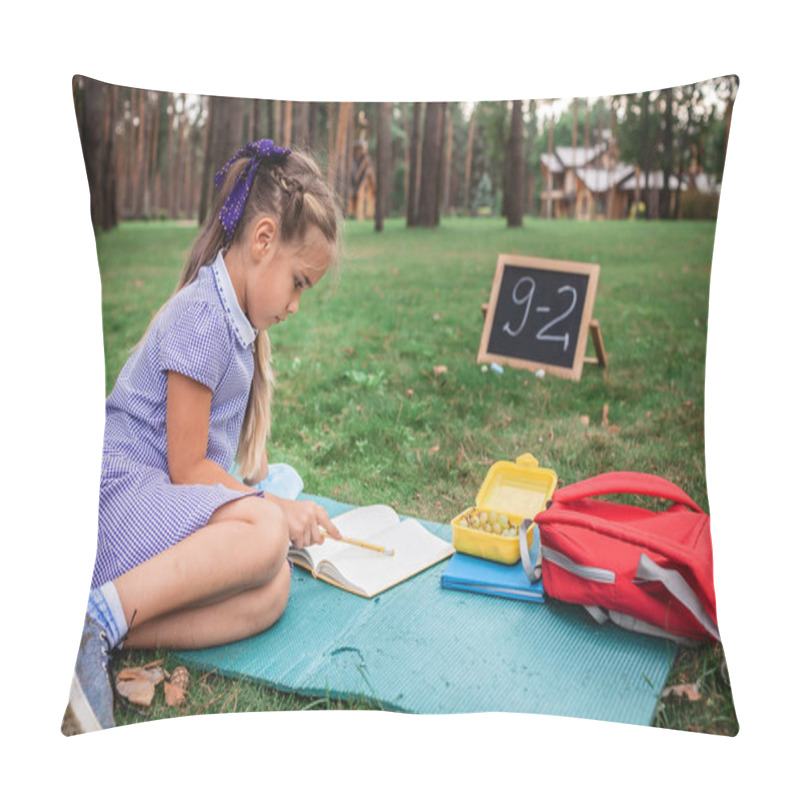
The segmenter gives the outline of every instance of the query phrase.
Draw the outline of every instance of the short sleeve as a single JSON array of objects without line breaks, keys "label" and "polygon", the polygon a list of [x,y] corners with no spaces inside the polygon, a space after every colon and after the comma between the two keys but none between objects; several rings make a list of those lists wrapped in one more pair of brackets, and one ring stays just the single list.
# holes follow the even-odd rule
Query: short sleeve
[{"label": "short sleeve", "polygon": [[190,304],[170,322],[163,334],[159,350],[159,365],[161,370],[177,372],[190,378],[215,391],[229,367],[232,356],[232,343],[231,336],[222,311],[211,307],[204,300]]}]

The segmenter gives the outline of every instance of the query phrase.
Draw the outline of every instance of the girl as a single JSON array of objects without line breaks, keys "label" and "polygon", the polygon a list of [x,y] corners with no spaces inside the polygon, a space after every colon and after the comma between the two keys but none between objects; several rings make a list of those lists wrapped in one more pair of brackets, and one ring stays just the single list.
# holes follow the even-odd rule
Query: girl
[{"label": "girl", "polygon": [[[281,499],[251,488],[268,474],[265,442],[269,434],[272,380],[268,329],[298,311],[302,293],[316,285],[337,257],[340,225],[335,198],[310,158],[261,139],[238,151],[215,175],[218,194],[205,226],[196,239],[173,296],[158,313],[121,372],[107,403],[101,483],[97,558],[66,718],[82,732],[113,726],[113,696],[109,668],[111,650],[122,645],[138,648],[189,648],[214,646],[253,635],[270,627],[286,608],[290,583],[289,546],[322,542],[320,527],[337,539],[340,535],[323,508],[313,503]],[[243,483],[228,473],[235,458]]]}]

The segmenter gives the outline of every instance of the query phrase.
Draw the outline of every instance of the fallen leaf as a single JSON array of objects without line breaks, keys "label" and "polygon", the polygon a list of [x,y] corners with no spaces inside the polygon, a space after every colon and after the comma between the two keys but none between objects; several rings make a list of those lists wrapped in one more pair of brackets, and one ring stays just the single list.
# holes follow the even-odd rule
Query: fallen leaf
[{"label": "fallen leaf", "polygon": [[580,419],[580,422],[583,426],[588,427],[590,420],[588,415],[581,415],[579,419]]},{"label": "fallen leaf", "polygon": [[434,455],[438,452],[440,448],[440,447],[439,443],[429,449],[428,453],[429,457]]},{"label": "fallen leaf", "polygon": [[448,368],[444,365],[438,365],[434,367],[433,371],[435,376],[438,376],[446,373]]},{"label": "fallen leaf", "polygon": [[607,427],[607,429],[609,433],[619,433],[620,429],[618,425],[613,424]]},{"label": "fallen leaf", "polygon": [[149,682],[156,685],[165,679],[166,673],[158,661],[141,667],[131,667],[123,668],[117,675],[117,683],[132,681],[142,681]]},{"label": "fallen leaf", "polygon": [[154,697],[155,689],[155,684],[145,680],[129,680],[116,683],[118,693],[132,703],[143,706],[149,707]]},{"label": "fallen leaf", "polygon": [[693,407],[691,406],[693,405],[692,401],[688,400],[683,402],[683,406],[687,408]]},{"label": "fallen leaf", "polygon": [[128,667],[121,670],[117,675],[115,685],[118,693],[134,704],[148,706],[152,703],[156,685],[164,680],[166,675],[160,661],[140,667]]},{"label": "fallen leaf", "polygon": [[690,701],[694,702],[703,699],[697,688],[697,683],[693,684],[680,684],[666,687],[662,693],[662,699],[674,695],[680,697],[684,697]]}]

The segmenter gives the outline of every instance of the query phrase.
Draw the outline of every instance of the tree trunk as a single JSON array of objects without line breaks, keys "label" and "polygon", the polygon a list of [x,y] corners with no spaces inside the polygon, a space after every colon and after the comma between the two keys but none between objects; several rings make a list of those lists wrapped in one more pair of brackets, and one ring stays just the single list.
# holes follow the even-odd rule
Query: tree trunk
[{"label": "tree trunk", "polygon": [[175,136],[174,132],[175,114],[175,95],[171,93],[168,109],[168,130],[167,153],[167,213],[170,218],[174,217],[175,177],[176,162],[174,150],[175,146]]},{"label": "tree trunk", "polygon": [[[678,169],[678,187],[676,193],[676,198],[673,218],[678,220],[681,216],[681,210],[682,178],[684,174],[685,164],[685,154],[690,146],[691,132],[693,124],[693,118],[692,114],[695,85],[693,83],[686,105],[686,110],[687,114],[686,123],[680,138]],[[689,170],[691,174],[691,164]]]},{"label": "tree trunk", "polygon": [[[614,176],[616,169],[617,145],[617,105],[616,98],[612,96],[610,107],[610,125],[611,139],[609,143],[609,150],[610,154],[609,167],[612,176]],[[609,187],[608,201],[606,211],[606,219],[616,219],[617,217],[615,210],[616,202],[616,183],[612,180]]]},{"label": "tree trunk", "polygon": [[[213,161],[211,155],[214,148],[214,142],[215,132],[213,123],[214,115],[214,107],[216,98],[209,96],[206,101],[208,105],[208,113],[206,117],[206,145],[203,154],[203,176],[200,186],[200,203],[197,209],[197,219],[201,225],[205,222],[211,202],[214,185]],[[178,182],[178,171],[176,165],[174,181],[176,187]],[[170,216],[175,216],[170,209]],[[177,157],[175,160],[177,165]]]},{"label": "tree trunk", "polygon": [[518,227],[522,226],[523,210],[523,196],[525,181],[522,100],[514,100],[512,105],[508,161],[509,165],[508,176],[507,221],[509,227]]},{"label": "tree trunk", "polygon": [[203,180],[201,210],[201,220],[204,219],[215,191],[214,178],[216,171],[226,163],[244,143],[244,118],[245,100],[241,98],[215,96],[211,102],[208,119],[209,131],[209,145],[203,171]]},{"label": "tree trunk", "polygon": [[[575,169],[577,145],[578,123],[578,101],[575,97],[572,104],[573,112],[572,137],[572,155],[573,161],[572,174],[575,175]],[[570,218],[577,218],[577,184],[573,177],[573,183],[576,185],[572,192],[569,200],[570,206]]]},{"label": "tree trunk", "polygon": [[284,102],[283,107],[283,147],[290,147],[293,140],[293,101],[289,100]]},{"label": "tree trunk", "polygon": [[649,185],[651,166],[650,152],[651,152],[649,137],[649,107],[650,103],[649,96],[649,92],[642,93],[642,124],[643,134],[642,138],[643,150],[642,164],[644,171],[644,181],[645,213],[646,218],[650,220],[651,214],[651,206],[649,194]]},{"label": "tree trunk", "polygon": [[259,133],[260,129],[259,120],[259,100],[255,99],[250,100],[248,131],[247,139],[249,143],[260,139]]},{"label": "tree trunk", "polygon": [[174,218],[177,219],[182,216],[181,211],[183,209],[185,176],[186,168],[185,157],[186,145],[186,94],[181,94],[181,114],[179,118],[178,131],[178,143],[177,168],[175,172],[175,209]]},{"label": "tree trunk", "polygon": [[472,154],[477,112],[477,103],[473,109],[473,112],[469,124],[466,149],[465,176],[464,183],[464,201],[463,208],[465,212],[469,212],[470,204],[471,170],[472,160]]},{"label": "tree trunk", "polygon": [[309,148],[309,103],[305,101],[295,103],[295,116],[296,120],[294,137],[296,146],[300,149],[305,150]]},{"label": "tree trunk", "polygon": [[417,221],[417,178],[418,172],[417,165],[418,159],[419,129],[421,109],[421,103],[413,103],[413,109],[412,124],[410,140],[409,165],[408,174],[408,186],[406,202],[407,211],[406,216],[407,226],[414,226]]},{"label": "tree trunk", "polygon": [[442,201],[442,207],[446,216],[449,215],[450,200],[452,156],[453,150],[454,114],[452,107],[447,114],[447,134],[444,165],[444,176],[443,183],[444,189]]},{"label": "tree trunk", "polygon": [[150,129],[150,141],[148,173],[148,210],[151,216],[157,215],[159,203],[158,188],[159,190],[158,171],[160,112],[160,94],[154,96],[152,119]]},{"label": "tree trunk", "polygon": [[136,158],[134,173],[135,178],[134,205],[134,219],[140,219],[144,211],[145,175],[145,144],[147,124],[147,90],[140,90],[138,94],[138,116]]},{"label": "tree trunk", "polygon": [[392,104],[388,102],[381,102],[378,109],[377,142],[377,151],[376,155],[377,163],[377,193],[375,211],[375,229],[378,233],[383,231],[384,220],[389,214],[389,205],[392,176],[391,122]]},{"label": "tree trunk", "polygon": [[111,96],[106,120],[105,143],[105,155],[102,166],[104,178],[104,193],[103,212],[101,224],[104,230],[110,230],[118,224],[117,198],[117,182],[115,132],[115,125],[117,120],[118,98],[118,87],[114,84],[111,88]]},{"label": "tree trunk", "polygon": [[94,229],[110,230],[116,223],[116,202],[113,175],[113,107],[109,85],[85,77],[80,105],[76,107],[76,112],[90,195],[90,214]]},{"label": "tree trunk", "polygon": [[673,114],[672,103],[673,99],[672,88],[667,88],[664,92],[665,107],[664,112],[664,125],[662,145],[662,171],[663,183],[660,200],[660,218],[669,219],[671,215],[670,210],[670,191],[669,182],[673,169]]},{"label": "tree trunk", "polygon": [[274,116],[273,123],[273,133],[271,137],[277,144],[285,147],[288,143],[283,140],[283,132],[282,113],[283,103],[278,100],[274,100],[271,104]]},{"label": "tree trunk", "polygon": [[421,165],[420,196],[417,218],[417,225],[429,227],[435,227],[439,222],[438,207],[439,203],[440,151],[440,142],[441,120],[444,104],[440,102],[426,103]]},{"label": "tree trunk", "polygon": [[348,145],[348,130],[350,126],[350,120],[353,102],[343,102],[339,104],[339,113],[334,148],[330,155],[329,172],[329,179],[335,189],[340,201],[340,206],[343,212],[347,212],[349,198],[348,159],[347,149]]},{"label": "tree trunk", "polygon": [[209,125],[205,124],[203,129],[202,136],[202,145],[201,147],[198,168],[199,179],[196,183],[194,193],[193,212],[196,208],[197,213],[196,218],[199,226],[203,223],[204,218],[201,214],[201,207],[203,202],[204,190],[205,185],[203,181],[204,172],[207,155],[210,149],[209,144],[211,140]]},{"label": "tree trunk", "polygon": [[317,138],[317,131],[319,115],[319,104],[316,102],[308,102],[308,140],[307,145],[308,149],[312,151],[316,148]]}]

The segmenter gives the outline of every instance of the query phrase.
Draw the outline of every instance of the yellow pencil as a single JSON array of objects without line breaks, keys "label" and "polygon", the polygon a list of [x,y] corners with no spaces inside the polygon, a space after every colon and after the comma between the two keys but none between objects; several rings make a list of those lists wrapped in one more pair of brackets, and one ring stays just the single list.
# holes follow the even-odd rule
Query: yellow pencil
[{"label": "yellow pencil", "polygon": [[384,547],[359,540],[346,537],[336,539],[325,531],[321,529],[321,531],[326,538],[367,549],[382,553],[387,556],[394,556],[394,549],[388,549]]}]

